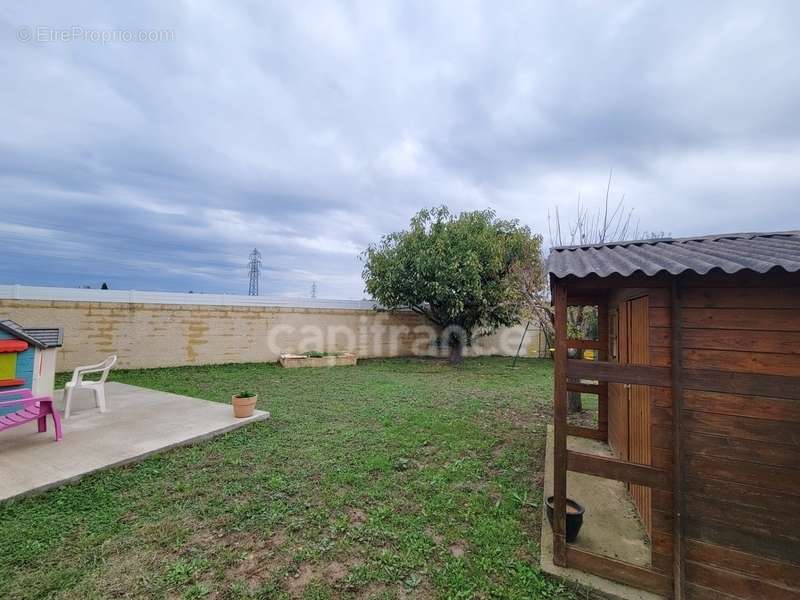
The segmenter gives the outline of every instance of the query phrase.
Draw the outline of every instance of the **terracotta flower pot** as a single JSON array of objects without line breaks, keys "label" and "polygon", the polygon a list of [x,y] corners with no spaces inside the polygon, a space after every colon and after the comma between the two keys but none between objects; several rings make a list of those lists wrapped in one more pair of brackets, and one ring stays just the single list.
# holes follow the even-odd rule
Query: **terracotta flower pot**
[{"label": "terracotta flower pot", "polygon": [[245,418],[253,415],[257,399],[257,395],[249,397],[240,397],[233,394],[231,403],[232,403],[234,415],[237,418]]}]

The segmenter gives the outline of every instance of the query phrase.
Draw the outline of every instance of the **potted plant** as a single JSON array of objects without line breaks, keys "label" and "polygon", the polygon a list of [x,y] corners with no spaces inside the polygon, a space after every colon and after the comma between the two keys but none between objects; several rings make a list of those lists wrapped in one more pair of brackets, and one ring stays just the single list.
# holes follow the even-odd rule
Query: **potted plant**
[{"label": "potted plant", "polygon": [[257,394],[244,390],[232,396],[232,404],[235,417],[239,418],[252,417],[257,400]]},{"label": "potted plant", "polygon": [[[568,543],[574,543],[582,526],[585,509],[581,504],[567,497],[566,502],[566,525],[565,538]],[[546,500],[546,507],[548,519],[552,527],[554,515],[554,496],[549,496]]]}]

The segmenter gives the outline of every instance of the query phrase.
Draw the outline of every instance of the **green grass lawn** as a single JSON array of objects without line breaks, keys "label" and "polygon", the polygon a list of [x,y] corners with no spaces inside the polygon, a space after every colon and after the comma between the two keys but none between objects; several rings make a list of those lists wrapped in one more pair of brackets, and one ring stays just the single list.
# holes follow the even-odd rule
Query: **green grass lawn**
[{"label": "green grass lawn", "polygon": [[259,393],[258,408],[269,410],[273,418],[207,442],[165,453],[128,467],[114,469],[39,496],[0,504],[0,598],[212,597],[219,598],[563,598],[577,593],[538,572],[543,449],[551,399],[551,362],[524,359],[513,369],[508,358],[469,359],[457,369],[435,360],[398,359],[362,361],[359,366],[324,369],[284,369],[269,363],[111,372],[111,380],[224,402],[243,388]]}]

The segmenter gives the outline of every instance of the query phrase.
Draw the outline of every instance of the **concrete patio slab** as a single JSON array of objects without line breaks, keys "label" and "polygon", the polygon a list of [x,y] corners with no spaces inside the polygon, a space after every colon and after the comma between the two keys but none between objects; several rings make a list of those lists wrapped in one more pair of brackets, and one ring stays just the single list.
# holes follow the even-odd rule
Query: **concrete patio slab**
[{"label": "concrete patio slab", "polygon": [[[35,421],[6,431],[0,437],[0,501],[38,492],[77,480],[89,473],[140,460],[154,453],[210,438],[269,417],[269,413],[257,410],[251,418],[235,419],[230,405],[113,382],[106,384],[108,411],[101,414],[94,407],[90,393],[83,391],[74,397],[71,418],[63,421],[63,441],[55,442],[52,421],[48,421],[48,432],[39,434]],[[63,408],[60,391],[53,396],[59,409]]]},{"label": "concrete patio slab", "polygon": [[[633,565],[648,566],[651,558],[650,548],[645,531],[624,483],[574,472],[567,471],[567,495],[585,507],[584,522],[574,546]],[[660,596],[574,569],[559,567],[553,563],[552,542],[552,531],[547,517],[544,499],[553,494],[553,427],[548,427],[543,506],[543,516],[540,545],[541,550],[540,563],[542,570],[600,591],[609,596],[626,600],[660,600]],[[569,436],[566,443],[570,450],[604,456],[611,456],[611,452],[603,442]]]}]

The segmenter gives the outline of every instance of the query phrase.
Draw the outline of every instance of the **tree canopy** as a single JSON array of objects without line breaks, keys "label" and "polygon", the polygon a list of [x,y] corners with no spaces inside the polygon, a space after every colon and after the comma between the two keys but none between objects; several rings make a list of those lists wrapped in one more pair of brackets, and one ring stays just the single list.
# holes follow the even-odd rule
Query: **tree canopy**
[{"label": "tree canopy", "polygon": [[466,212],[454,217],[445,206],[422,210],[413,217],[407,230],[388,234],[365,250],[363,275],[367,292],[387,309],[409,308],[426,317],[443,329],[443,337],[450,347],[452,362],[459,362],[464,347],[472,337],[490,332],[499,327],[517,324],[520,320],[522,307],[520,288],[514,277],[516,265],[534,262],[540,265],[542,239],[516,220],[499,220],[492,210]]}]

